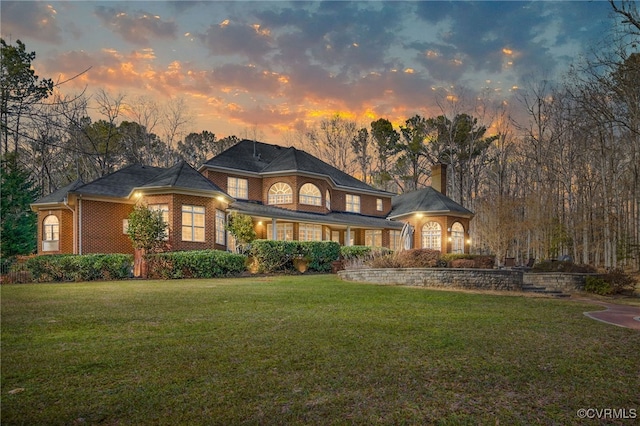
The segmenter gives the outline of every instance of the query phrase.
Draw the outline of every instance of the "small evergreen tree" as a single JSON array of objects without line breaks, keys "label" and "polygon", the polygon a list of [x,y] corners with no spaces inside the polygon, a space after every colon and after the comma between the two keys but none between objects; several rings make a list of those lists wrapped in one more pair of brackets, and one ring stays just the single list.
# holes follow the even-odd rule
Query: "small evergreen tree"
[{"label": "small evergreen tree", "polygon": [[165,241],[167,236],[167,225],[163,220],[161,211],[155,211],[150,209],[144,205],[136,205],[130,214],[128,220],[128,234],[135,249],[143,249],[146,253],[162,251],[165,245]]},{"label": "small evergreen tree", "polygon": [[226,228],[235,238],[239,245],[247,244],[256,239],[256,235],[251,216],[235,213],[230,214]]},{"label": "small evergreen tree", "polygon": [[35,252],[37,243],[37,214],[30,209],[30,205],[38,198],[39,194],[28,172],[21,167],[15,157],[15,153],[10,153],[2,158],[0,166],[0,192],[1,196],[0,209],[1,231],[0,238],[0,255],[3,259],[22,254],[30,254]]}]

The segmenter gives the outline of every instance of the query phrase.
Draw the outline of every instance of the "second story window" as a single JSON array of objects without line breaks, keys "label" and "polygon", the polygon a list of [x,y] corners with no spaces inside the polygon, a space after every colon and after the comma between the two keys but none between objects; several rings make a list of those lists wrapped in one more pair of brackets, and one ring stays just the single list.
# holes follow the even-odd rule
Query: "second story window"
[{"label": "second story window", "polygon": [[326,191],[325,201],[325,205],[327,209],[327,210],[331,210],[331,198],[329,190]]},{"label": "second story window", "polygon": [[321,195],[320,191],[317,186],[310,183],[306,183],[300,188],[299,197],[299,203],[304,204],[317,206],[321,206]]},{"label": "second story window", "polygon": [[227,191],[230,196],[239,199],[248,199],[248,183],[247,179],[238,178],[232,177],[227,177]]},{"label": "second story window", "polygon": [[383,211],[383,200],[379,198],[377,199],[376,200],[376,210],[379,211]]},{"label": "second story window", "polygon": [[346,196],[346,211],[350,212],[359,213],[360,213],[360,196],[356,195],[348,194]]},{"label": "second story window", "polygon": [[292,204],[292,190],[291,186],[283,182],[279,182],[272,185],[269,190],[268,197],[268,204],[274,205],[275,204]]}]

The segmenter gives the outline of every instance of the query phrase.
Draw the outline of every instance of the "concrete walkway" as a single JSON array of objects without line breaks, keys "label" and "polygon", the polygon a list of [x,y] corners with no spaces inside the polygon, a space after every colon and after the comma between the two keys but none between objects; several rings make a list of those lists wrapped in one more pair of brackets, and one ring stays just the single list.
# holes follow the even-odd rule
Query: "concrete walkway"
[{"label": "concrete walkway", "polygon": [[586,316],[596,320],[617,326],[640,330],[640,307],[634,306],[614,304],[591,299],[582,298],[578,299],[570,299],[600,305],[606,308],[606,310],[585,312]]}]

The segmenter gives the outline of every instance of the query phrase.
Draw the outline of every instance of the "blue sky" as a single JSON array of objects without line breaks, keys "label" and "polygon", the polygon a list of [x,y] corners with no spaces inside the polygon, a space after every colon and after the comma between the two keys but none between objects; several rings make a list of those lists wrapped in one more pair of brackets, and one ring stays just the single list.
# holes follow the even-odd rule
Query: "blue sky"
[{"label": "blue sky", "polygon": [[275,143],[293,129],[303,130],[336,113],[365,125],[382,116],[398,123],[416,114],[437,116],[443,98],[465,94],[465,98],[490,97],[493,101],[510,100],[515,92],[533,78],[553,79],[566,70],[569,63],[599,43],[615,24],[607,1],[493,1],[475,2],[453,1],[361,1],[293,2],[129,1],[21,1],[1,1],[1,36],[10,42],[20,39],[38,56],[35,65],[38,75],[60,81],[91,67],[81,78],[63,86],[65,92],[103,89],[113,94],[124,94],[131,102],[142,96],[162,102],[181,97],[192,120],[189,131],[210,130],[220,137],[256,128],[264,141]]}]

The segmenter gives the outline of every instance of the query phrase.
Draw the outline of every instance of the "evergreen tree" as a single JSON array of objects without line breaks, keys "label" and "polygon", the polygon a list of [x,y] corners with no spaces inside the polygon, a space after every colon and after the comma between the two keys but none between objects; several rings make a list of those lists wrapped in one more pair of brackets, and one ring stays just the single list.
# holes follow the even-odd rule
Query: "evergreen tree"
[{"label": "evergreen tree", "polygon": [[3,259],[20,254],[30,254],[35,252],[37,243],[37,225],[36,214],[30,208],[30,204],[36,200],[39,195],[34,183],[27,171],[23,169],[15,159],[15,154],[11,153],[1,159],[0,174],[0,193],[1,197],[0,208],[1,231],[0,240],[0,255]]}]

